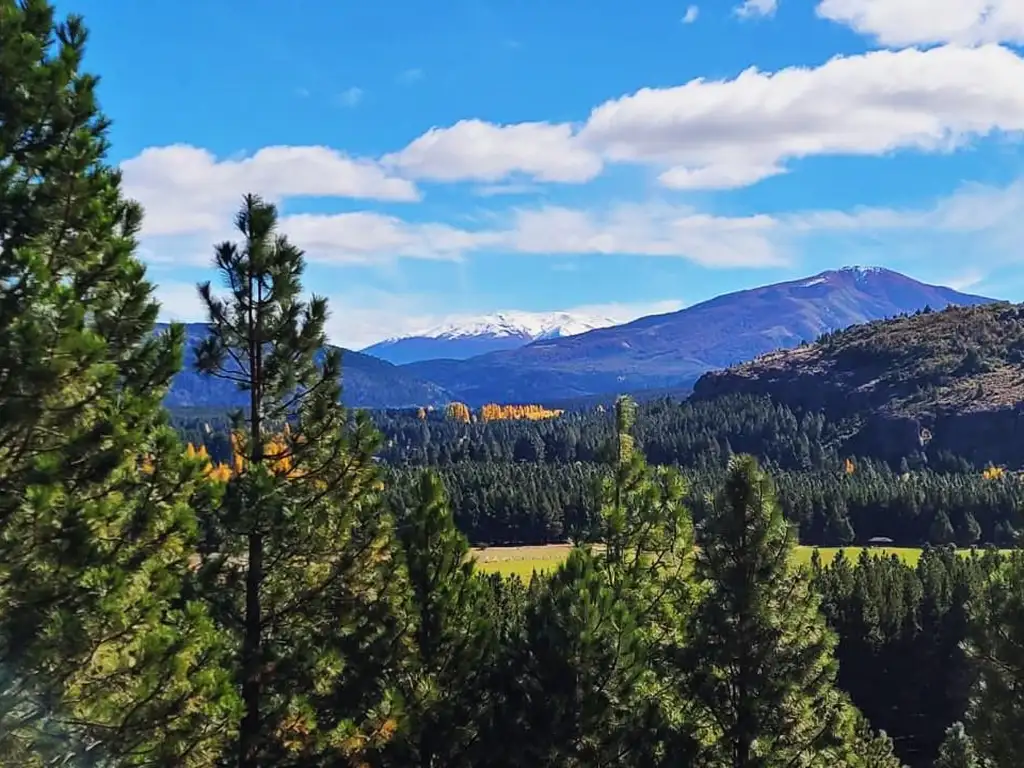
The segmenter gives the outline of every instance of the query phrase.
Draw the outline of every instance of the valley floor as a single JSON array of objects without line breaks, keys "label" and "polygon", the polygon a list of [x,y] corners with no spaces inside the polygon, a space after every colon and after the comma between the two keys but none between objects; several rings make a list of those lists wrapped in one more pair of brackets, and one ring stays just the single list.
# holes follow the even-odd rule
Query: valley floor
[{"label": "valley floor", "polygon": [[[472,555],[476,560],[480,569],[485,572],[497,572],[509,575],[515,574],[525,579],[530,577],[534,571],[542,572],[554,569],[567,555],[570,549],[568,543],[536,546],[505,546],[476,548],[472,550]],[[918,548],[890,547],[854,547],[845,548],[847,558],[854,561],[859,557],[862,550],[867,549],[879,556],[896,555],[909,564],[916,565],[922,550]],[[809,563],[815,547],[798,545],[795,556],[799,563]],[[823,564],[831,563],[841,548],[818,548]],[[971,550],[965,549],[960,552],[965,555]]]}]

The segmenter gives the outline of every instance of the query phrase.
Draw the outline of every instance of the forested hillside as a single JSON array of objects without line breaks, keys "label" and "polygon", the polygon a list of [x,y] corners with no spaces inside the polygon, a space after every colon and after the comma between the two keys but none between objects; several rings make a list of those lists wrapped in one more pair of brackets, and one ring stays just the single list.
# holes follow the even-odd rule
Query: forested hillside
[{"label": "forested hillside", "polygon": [[[747,395],[697,402],[615,400],[614,408],[571,412],[526,403],[368,414],[341,403],[343,355],[326,344],[327,300],[304,287],[305,253],[290,241],[276,205],[252,192],[240,198],[231,239],[210,246],[210,277],[196,286],[208,323],[157,329],[159,305],[138,251],[145,211],[123,192],[121,172],[107,161],[110,122],[98,107],[98,79],[85,68],[87,28],[79,15],[61,19],[47,0],[0,0],[0,766],[120,768],[538,768],[1019,768],[1024,762],[1024,558],[1020,552],[929,546],[916,565],[871,554],[800,564],[796,539],[845,542],[882,533],[909,542],[1018,542],[1019,478],[926,443],[888,458],[855,421]],[[527,580],[481,571],[469,542],[573,540],[562,563]],[[228,390],[240,413],[167,411],[166,395],[181,372]]]},{"label": "forested hillside", "polygon": [[735,393],[766,395],[788,407],[822,410],[831,420],[856,419],[868,444],[862,448],[892,459],[926,444],[929,452],[954,452],[976,463],[1024,465],[1021,406],[1024,401],[1024,307],[1003,303],[951,308],[857,326],[822,336],[817,342],[794,350],[776,352],[724,371],[707,373],[695,384],[694,395],[702,400]]},{"label": "forested hillside", "polygon": [[[680,466],[689,481],[688,503],[698,522],[705,515],[707,492],[720,482],[729,458],[738,453],[754,454],[770,469],[779,486],[779,500],[789,519],[798,524],[801,542],[829,546],[857,543],[881,536],[906,546],[949,543],[1006,545],[1013,542],[1024,500],[1024,483],[1012,470],[975,464],[949,450],[926,444],[885,462],[885,451],[855,453],[870,444],[858,419],[831,421],[819,412],[794,411],[765,397],[738,395],[703,401],[658,400],[640,405],[635,435],[649,463]],[[474,544],[541,544],[576,538],[593,526],[597,515],[596,479],[600,476],[605,447],[614,434],[614,418],[610,410],[599,407],[543,420],[514,419],[466,422],[443,411],[387,411],[372,414],[385,439],[378,453],[392,476],[409,479],[423,465],[437,468],[446,482],[458,525]],[[212,415],[179,413],[176,418],[184,439],[205,447],[217,460],[228,460],[227,420]]]}]

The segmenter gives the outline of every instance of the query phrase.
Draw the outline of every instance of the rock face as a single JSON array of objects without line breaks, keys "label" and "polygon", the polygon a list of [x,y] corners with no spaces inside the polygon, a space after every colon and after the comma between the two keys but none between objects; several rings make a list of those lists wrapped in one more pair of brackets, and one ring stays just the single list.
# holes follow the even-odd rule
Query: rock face
[{"label": "rock face", "polygon": [[694,386],[694,398],[703,399],[734,393],[765,395],[792,408],[824,411],[830,418],[847,421],[852,432],[848,446],[851,451],[896,456],[923,449],[932,456],[947,451],[978,462],[1022,466],[1024,456],[1024,305],[997,304],[954,308],[861,325],[824,336],[819,342],[792,350],[771,353],[731,368],[704,374]]}]

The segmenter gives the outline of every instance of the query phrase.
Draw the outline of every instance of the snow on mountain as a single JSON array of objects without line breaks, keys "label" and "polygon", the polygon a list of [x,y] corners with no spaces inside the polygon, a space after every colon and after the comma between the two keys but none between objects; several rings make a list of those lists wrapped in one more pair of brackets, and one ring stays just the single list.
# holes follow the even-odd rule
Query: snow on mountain
[{"label": "snow on mountain", "polygon": [[601,327],[606,327],[616,324],[613,319],[586,316],[565,312],[535,313],[527,312],[503,312],[474,318],[458,319],[409,335],[413,337],[440,338],[460,338],[484,336],[503,337],[516,337],[533,340],[571,336]]},{"label": "snow on mountain", "polygon": [[566,337],[617,324],[612,318],[565,312],[539,312],[509,311],[474,317],[452,317],[438,325],[405,336],[389,338],[365,348],[363,352],[396,364],[402,364],[431,359],[453,359],[460,360],[494,351],[514,349],[536,341]]}]

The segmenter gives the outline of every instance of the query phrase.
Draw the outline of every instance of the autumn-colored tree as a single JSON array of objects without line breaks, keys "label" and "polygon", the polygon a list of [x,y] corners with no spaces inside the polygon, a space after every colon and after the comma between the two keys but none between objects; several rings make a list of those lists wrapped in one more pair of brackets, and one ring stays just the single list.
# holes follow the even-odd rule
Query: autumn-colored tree
[{"label": "autumn-colored tree", "polygon": [[547,409],[539,405],[501,405],[494,403],[483,405],[480,411],[480,421],[485,422],[499,420],[539,420],[553,418],[560,416],[563,410]]},{"label": "autumn-colored tree", "polygon": [[465,423],[471,422],[471,412],[466,404],[459,402],[452,402],[447,406],[446,413],[448,418],[454,421]]}]

